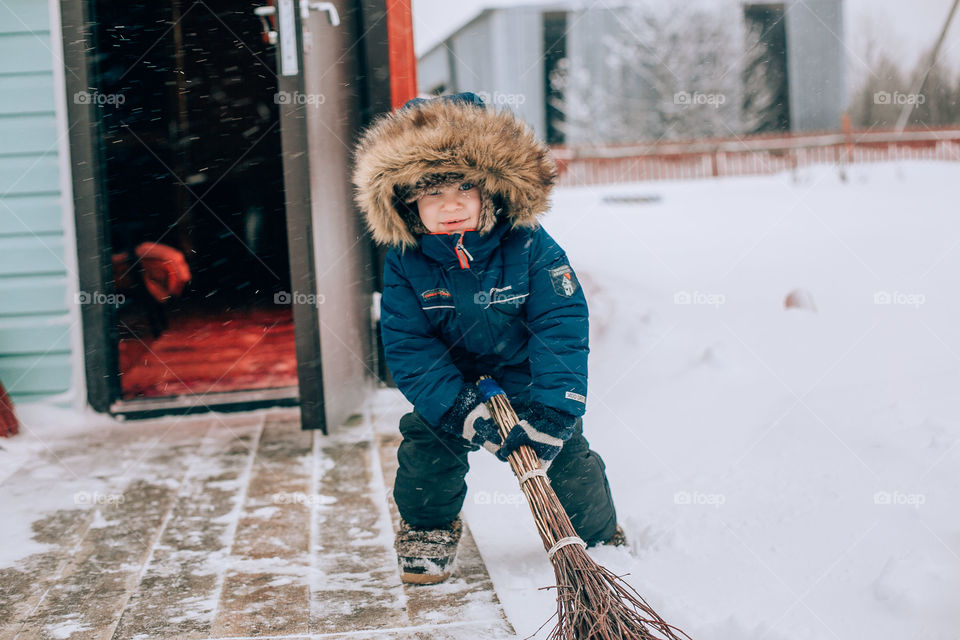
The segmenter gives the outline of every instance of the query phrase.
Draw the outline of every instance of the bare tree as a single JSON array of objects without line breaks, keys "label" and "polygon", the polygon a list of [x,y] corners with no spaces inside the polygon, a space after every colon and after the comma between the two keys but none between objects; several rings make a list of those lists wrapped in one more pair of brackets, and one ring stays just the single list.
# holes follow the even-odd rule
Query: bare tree
[{"label": "bare tree", "polygon": [[[910,126],[942,126],[960,124],[960,73],[950,68],[940,60],[930,70],[922,93],[912,97],[916,105],[909,121]],[[915,81],[925,73],[929,55],[924,55],[912,74],[911,86],[916,86]]]},{"label": "bare tree", "polygon": [[938,126],[960,124],[960,71],[941,58],[930,71],[922,95],[911,95],[912,88],[926,71],[930,58],[929,51],[920,56],[912,71],[908,72],[901,52],[905,50],[905,46],[881,24],[869,22],[860,30],[862,41],[856,44],[857,53],[851,56],[852,77],[856,78],[851,96],[850,113],[854,128],[894,128],[905,101],[914,101],[915,107],[908,123],[911,127]]},{"label": "bare tree", "polygon": [[960,124],[960,73],[939,62],[930,70],[923,94],[913,95],[910,91],[916,80],[926,72],[926,56],[910,74],[905,73],[899,64],[885,54],[871,60],[871,71],[855,91],[851,103],[851,120],[856,128],[890,128],[894,126],[906,101],[913,101],[915,107],[908,123],[910,127],[941,126]]},{"label": "bare tree", "polygon": [[569,142],[592,143],[727,136],[739,133],[740,63],[738,52],[736,13],[722,8],[684,4],[662,5],[643,4],[610,9],[607,18],[607,31],[599,41],[590,42],[589,61],[577,68],[562,64],[551,80],[562,93],[563,129]]},{"label": "bare tree", "polygon": [[863,80],[851,99],[850,111],[852,125],[857,128],[891,128],[895,123],[900,112],[897,96],[905,95],[908,90],[909,82],[898,63],[884,53],[871,61],[871,72]]}]

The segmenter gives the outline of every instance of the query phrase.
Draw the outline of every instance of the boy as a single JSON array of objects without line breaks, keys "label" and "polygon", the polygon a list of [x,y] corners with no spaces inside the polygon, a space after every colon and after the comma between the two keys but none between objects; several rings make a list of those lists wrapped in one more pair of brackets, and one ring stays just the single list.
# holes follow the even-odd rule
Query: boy
[{"label": "boy", "polygon": [[[478,96],[468,93],[429,100],[416,99],[373,124],[358,143],[354,176],[358,205],[376,242],[392,246],[386,257],[380,323],[386,359],[398,387],[415,409],[403,417],[394,495],[402,520],[396,543],[403,581],[428,585],[448,578],[461,532],[459,514],[466,492],[467,453],[484,447],[504,460],[517,446],[530,445],[536,452],[579,535],[589,544],[623,543],[602,461],[583,438],[580,417],[584,412],[587,386],[588,314],[583,293],[561,247],[538,225],[537,216],[545,211],[557,171],[548,151],[527,126],[505,111],[488,110]],[[483,374],[491,375],[511,400],[521,420],[503,443],[475,382]]]}]

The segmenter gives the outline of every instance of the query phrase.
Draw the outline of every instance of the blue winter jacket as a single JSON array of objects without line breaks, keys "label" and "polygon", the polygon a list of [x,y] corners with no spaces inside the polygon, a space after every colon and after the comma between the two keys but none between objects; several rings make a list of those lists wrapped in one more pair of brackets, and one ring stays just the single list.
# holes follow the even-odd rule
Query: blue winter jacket
[{"label": "blue winter jacket", "polygon": [[430,424],[437,425],[465,382],[475,382],[480,375],[488,374],[498,381],[512,401],[535,401],[575,416],[584,414],[587,389],[588,311],[583,292],[563,250],[543,228],[511,228],[509,221],[501,220],[484,236],[474,231],[421,235],[416,246],[402,252],[394,247],[387,253],[381,307],[381,325],[386,361],[401,392]]}]

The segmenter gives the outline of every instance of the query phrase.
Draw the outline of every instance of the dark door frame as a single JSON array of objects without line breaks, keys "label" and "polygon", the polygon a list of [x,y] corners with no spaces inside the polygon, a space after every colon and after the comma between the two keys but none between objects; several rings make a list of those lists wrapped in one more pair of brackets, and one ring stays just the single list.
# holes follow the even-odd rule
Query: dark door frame
[{"label": "dark door frame", "polygon": [[[94,105],[73,99],[79,92],[91,90],[92,86],[87,46],[91,39],[87,26],[91,24],[90,3],[86,0],[62,0],[60,8],[63,44],[68,121],[71,125],[68,131],[77,245],[79,292],[113,293],[113,283],[110,268],[110,250],[105,220],[106,200],[102,197],[105,190],[101,170],[100,128]],[[114,313],[111,305],[85,304],[80,307],[83,340],[85,376],[88,402],[95,411],[107,413],[113,400],[120,397],[118,373],[119,366]]]},{"label": "dark door frame", "polygon": [[[90,57],[95,45],[89,26],[93,21],[91,0],[60,0],[64,60],[71,169],[77,240],[79,291],[111,294],[113,287],[104,180],[102,169],[101,131],[95,105],[72,98],[80,92],[96,90]],[[280,114],[292,291],[309,295],[316,294],[306,129],[306,119],[302,110],[298,113],[295,105],[281,105]],[[81,308],[85,376],[88,402],[95,411],[109,413],[121,396],[115,312],[111,305],[83,304]],[[324,412],[318,309],[313,305],[293,304],[301,418],[302,428],[327,430]],[[212,409],[249,409],[258,404],[247,399],[238,403],[235,394],[211,394],[209,403],[192,404],[183,410]],[[279,76],[278,91],[303,92],[302,74],[289,77]],[[298,58],[302,58],[302,45],[298,40]],[[296,15],[298,33],[300,17]],[[277,404],[274,399],[264,404]],[[220,402],[214,395],[223,395]]]},{"label": "dark door frame", "polygon": [[[302,105],[289,101],[280,105],[280,114],[285,197],[292,291],[316,296],[317,288],[314,254],[307,125],[306,113]],[[303,429],[319,429],[327,435],[320,341],[320,321],[318,307],[313,304],[293,304],[293,310],[300,396],[301,425]],[[278,72],[278,92],[286,92],[290,95],[305,93],[303,73],[286,77]],[[303,62],[302,38],[297,37],[297,59],[301,69]],[[296,32],[301,34],[301,17],[299,11],[294,11]]]}]

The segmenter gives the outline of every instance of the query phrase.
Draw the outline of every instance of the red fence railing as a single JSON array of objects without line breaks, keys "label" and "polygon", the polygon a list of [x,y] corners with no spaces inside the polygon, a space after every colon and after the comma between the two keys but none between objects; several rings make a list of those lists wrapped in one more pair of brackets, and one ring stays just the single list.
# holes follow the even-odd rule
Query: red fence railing
[{"label": "red fence railing", "polygon": [[833,134],[770,136],[700,141],[584,147],[554,147],[553,151],[560,173],[559,184],[565,186],[596,185],[638,181],[692,179],[713,177],[769,174],[816,164],[849,164],[901,160],[925,160],[960,161],[960,128],[896,132],[888,131],[865,131]]}]

